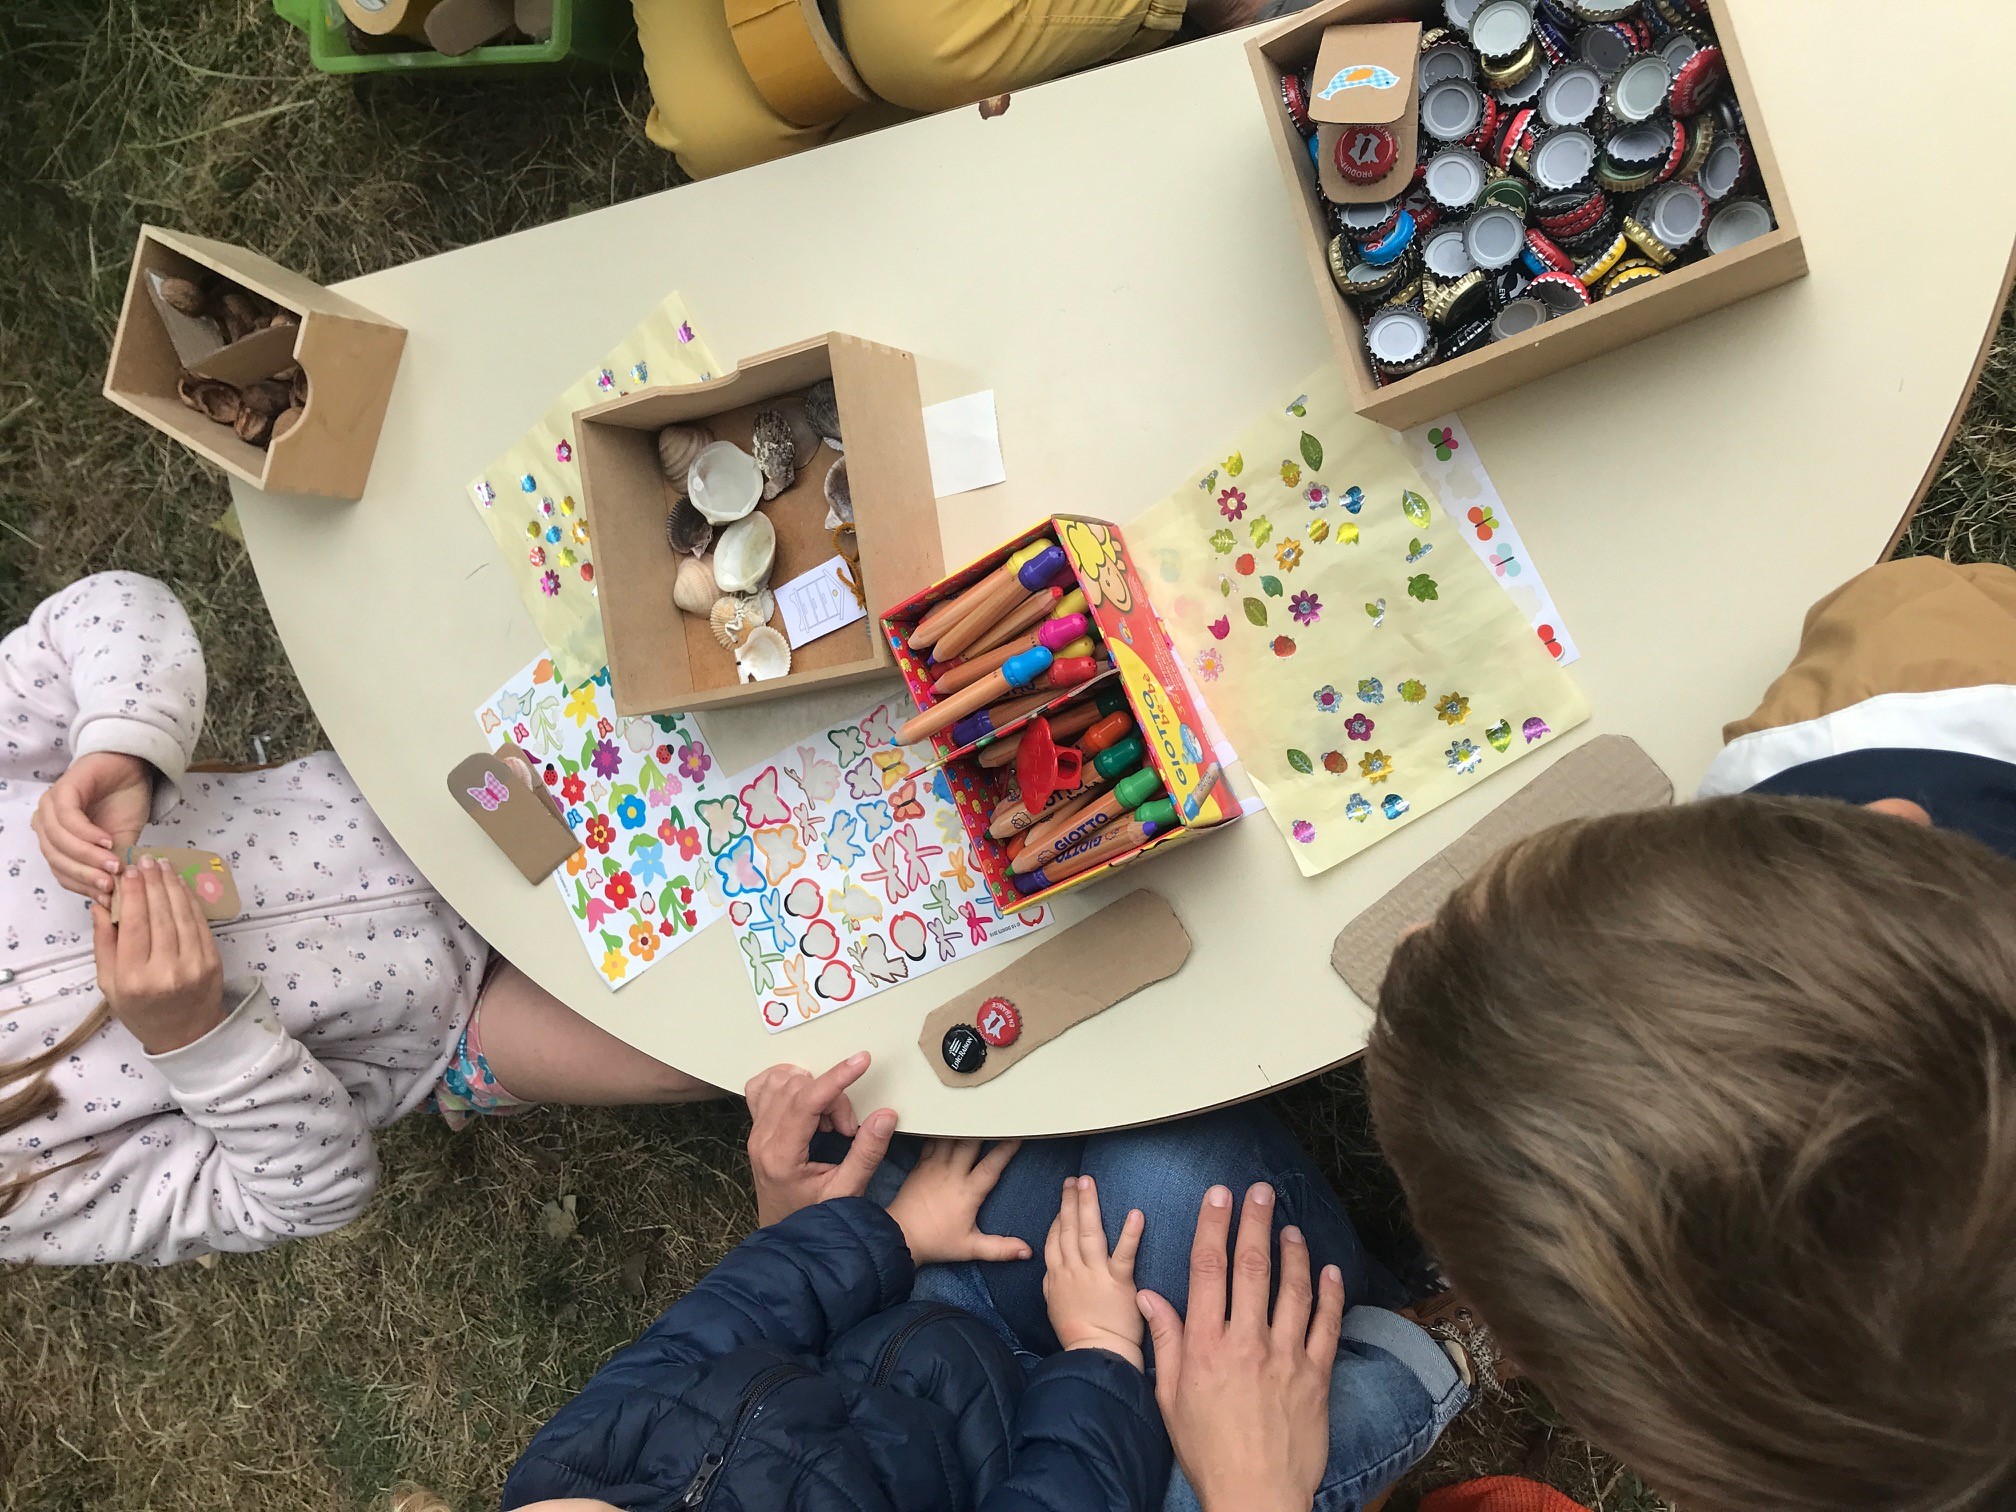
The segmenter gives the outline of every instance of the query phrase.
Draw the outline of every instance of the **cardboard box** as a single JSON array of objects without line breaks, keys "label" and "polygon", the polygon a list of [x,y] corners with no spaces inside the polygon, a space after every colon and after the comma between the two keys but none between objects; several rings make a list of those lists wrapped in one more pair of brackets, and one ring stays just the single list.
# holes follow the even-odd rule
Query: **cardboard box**
[{"label": "cardboard box", "polygon": [[[364,490],[406,336],[405,329],[246,248],[146,225],[141,230],[103,390],[106,397],[231,474],[262,489],[358,499]],[[299,329],[264,331],[222,349],[195,366],[207,374],[240,384],[298,363],[308,376],[308,397],[302,418],[265,449],[242,440],[230,427],[188,408],[176,394],[182,363],[163,308],[149,292],[149,274],[199,278],[207,272],[222,276],[300,316]]]},{"label": "cardboard box", "polygon": [[931,737],[991,896],[1004,913],[1046,901],[1240,816],[1242,806],[1221,779],[1205,789],[1200,781],[1216,758],[1206,745],[1205,724],[1117,525],[1080,516],[1057,516],[1040,523],[882,615],[881,624],[913,699],[924,709],[934,702],[928,655],[911,651],[908,634],[932,607],[980,581],[1016,551],[1043,537],[1061,546],[1141,733],[1147,757],[1177,808],[1182,827],[1048,889],[1024,895],[1012,883],[1006,849],[988,833],[993,809],[1016,790],[1013,767],[988,768],[974,759],[980,749],[1077,696],[1077,690],[1062,692],[1049,704],[1006,726],[988,741],[960,747],[946,731]]},{"label": "cardboard box", "polygon": [[1329,225],[1306,143],[1287,118],[1279,94],[1281,76],[1311,66],[1328,27],[1416,20],[1429,27],[1446,25],[1440,0],[1327,0],[1257,33],[1246,46],[1278,158],[1297,208],[1296,222],[1329,336],[1358,413],[1396,430],[1412,428],[1806,275],[1808,266],[1787,190],[1741,53],[1727,0],[1708,0],[1711,17],[1745,116],[1757,163],[1778,227],[1766,236],[1666,275],[1642,289],[1618,295],[1510,338],[1381,386],[1365,349],[1360,313],[1338,291],[1328,268]]},{"label": "cardboard box", "polygon": [[[894,662],[875,620],[882,608],[913,596],[943,572],[943,558],[913,356],[906,352],[836,332],[748,359],[727,375],[700,384],[653,387],[576,413],[576,445],[587,525],[593,541],[614,701],[620,713],[634,715],[756,702],[888,674]],[[676,498],[659,465],[655,436],[665,425],[706,421],[718,438],[748,448],[758,412],[829,377],[834,383],[846,455],[868,617],[795,649],[787,676],[743,685],[732,652],[719,645],[707,619],[679,613],[670,598],[679,559],[666,545],[665,520]],[[759,506],[776,526],[777,550],[770,584],[775,587],[836,556],[822,485],[836,453],[824,446],[780,496]]]}]

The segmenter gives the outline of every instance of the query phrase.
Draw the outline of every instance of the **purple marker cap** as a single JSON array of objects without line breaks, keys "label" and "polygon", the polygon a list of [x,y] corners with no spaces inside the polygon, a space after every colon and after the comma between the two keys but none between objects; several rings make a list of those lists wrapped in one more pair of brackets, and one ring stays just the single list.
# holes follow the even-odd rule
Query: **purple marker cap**
[{"label": "purple marker cap", "polygon": [[1055,659],[1053,651],[1039,645],[1008,659],[1001,669],[1001,673],[1009,688],[1024,688],[1050,669]]},{"label": "purple marker cap", "polygon": [[1049,887],[1053,885],[1040,869],[1033,872],[1014,875],[1012,879],[1020,892],[1026,895]]},{"label": "purple marker cap", "polygon": [[1090,624],[1086,615],[1073,613],[1056,619],[1046,620],[1037,630],[1038,643],[1054,652],[1089,632]]},{"label": "purple marker cap", "polygon": [[994,726],[990,711],[984,710],[957,721],[952,727],[951,737],[956,746],[964,746],[994,733]]},{"label": "purple marker cap", "polygon": [[1022,586],[1032,592],[1050,586],[1069,572],[1068,560],[1060,547],[1052,543],[1018,569],[1017,577]]}]

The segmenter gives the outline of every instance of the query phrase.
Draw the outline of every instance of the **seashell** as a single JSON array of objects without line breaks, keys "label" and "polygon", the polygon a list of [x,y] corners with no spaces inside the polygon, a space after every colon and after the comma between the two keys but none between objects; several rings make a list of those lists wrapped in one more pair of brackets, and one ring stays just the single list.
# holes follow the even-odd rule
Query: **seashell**
[{"label": "seashell", "polygon": [[669,425],[660,430],[657,439],[658,453],[662,472],[676,492],[683,497],[688,491],[688,472],[701,451],[715,440],[711,429],[703,424],[690,425]]},{"label": "seashell", "polygon": [[763,476],[762,499],[767,502],[777,497],[796,480],[797,452],[788,423],[778,411],[770,410],[761,413],[755,418],[752,436],[752,451]]},{"label": "seashell", "polygon": [[734,653],[740,679],[744,683],[758,682],[784,676],[791,667],[791,651],[785,636],[774,628],[764,626],[753,629]]},{"label": "seashell", "polygon": [[835,388],[833,382],[829,379],[820,381],[804,394],[803,403],[807,420],[824,439],[837,443],[842,440]]},{"label": "seashell", "polygon": [[688,474],[688,492],[694,505],[708,521],[718,526],[735,523],[754,511],[762,496],[763,474],[754,458],[733,443],[718,441],[705,446],[695,457]]},{"label": "seashell", "polygon": [[753,593],[766,585],[776,554],[776,530],[768,516],[758,513],[738,521],[720,534],[712,559],[714,577],[720,592],[734,594]]},{"label": "seashell", "polygon": [[683,612],[698,616],[707,615],[719,594],[711,557],[684,557],[679,564],[672,595],[675,606]]},{"label": "seashell", "polygon": [[770,623],[776,613],[776,602],[774,593],[766,587],[753,594],[741,596],[741,601],[748,606],[752,625],[764,625]]},{"label": "seashell", "polygon": [[686,498],[680,498],[668,514],[666,527],[668,544],[674,551],[697,557],[705,553],[713,540],[714,528]]},{"label": "seashell", "polygon": [[797,465],[801,470],[809,466],[822,444],[822,438],[807,419],[802,399],[791,398],[779,401],[777,412],[782,416],[791,433]]},{"label": "seashell", "polygon": [[710,624],[719,643],[731,650],[739,646],[750,632],[768,623],[774,613],[775,605],[774,595],[766,589],[754,595],[730,595],[718,599],[710,612]]},{"label": "seashell", "polygon": [[848,478],[846,460],[844,456],[834,462],[827,472],[824,482],[824,493],[829,506],[825,527],[828,531],[854,525],[854,512]]}]

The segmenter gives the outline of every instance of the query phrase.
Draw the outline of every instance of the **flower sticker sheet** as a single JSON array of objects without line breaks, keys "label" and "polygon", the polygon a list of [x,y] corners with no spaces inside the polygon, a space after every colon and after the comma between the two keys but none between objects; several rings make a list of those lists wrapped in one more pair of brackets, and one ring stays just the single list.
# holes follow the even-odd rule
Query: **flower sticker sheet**
[{"label": "flower sticker sheet", "polygon": [[606,655],[589,534],[579,504],[582,492],[572,433],[574,412],[647,386],[701,382],[720,371],[679,295],[674,292],[594,368],[556,398],[551,408],[516,444],[469,484],[470,496],[503,553],[507,567],[562,679],[573,685],[586,682],[605,666]]},{"label": "flower sticker sheet", "polygon": [[708,799],[729,789],[700,733],[688,715],[625,717],[615,713],[606,668],[573,685],[562,678],[553,658],[541,657],[509,681],[475,713],[491,748],[514,741],[537,763],[537,776],[561,802],[568,824],[583,845],[552,877],[591,959],[612,991],[635,977],[725,913],[725,898],[713,882],[703,847],[701,810]]},{"label": "flower sticker sheet", "polygon": [[776,1033],[1044,925],[1049,911],[1042,905],[1003,916],[989,896],[943,773],[920,774],[933,755],[929,745],[899,746],[895,731],[911,709],[900,694],[880,701],[856,718],[817,732],[739,775],[694,808],[704,827],[707,862],[721,891],[765,1025]]},{"label": "flower sticker sheet", "polygon": [[1322,873],[1587,718],[1588,706],[1386,431],[1351,412],[1340,375],[1326,367],[1284,407],[1252,426],[1228,453],[1125,527],[1130,546],[1145,565],[1159,612],[1305,875]]}]

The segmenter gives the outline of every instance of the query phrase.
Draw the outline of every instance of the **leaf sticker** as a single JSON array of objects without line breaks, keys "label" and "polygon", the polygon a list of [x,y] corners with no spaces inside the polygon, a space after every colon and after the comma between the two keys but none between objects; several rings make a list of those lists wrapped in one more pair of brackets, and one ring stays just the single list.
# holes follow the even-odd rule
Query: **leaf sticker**
[{"label": "leaf sticker", "polygon": [[1271,575],[1266,575],[1259,580],[1266,595],[1272,597],[1280,597],[1283,593],[1283,585],[1279,579]]},{"label": "leaf sticker", "polygon": [[1439,599],[1439,592],[1436,582],[1430,575],[1424,573],[1415,575],[1409,579],[1407,591],[1410,597],[1425,603]]},{"label": "leaf sticker", "polygon": [[1244,613],[1249,622],[1258,628],[1268,625],[1268,610],[1263,601],[1257,598],[1248,597],[1243,600]]},{"label": "leaf sticker", "polygon": [[1425,498],[1413,490],[1404,490],[1402,503],[1405,516],[1417,529],[1425,529],[1429,525],[1431,517],[1430,506]]},{"label": "leaf sticker", "polygon": [[1323,463],[1324,453],[1321,444],[1316,437],[1305,431],[1300,438],[1300,451],[1304,460],[1312,471],[1320,471]]},{"label": "leaf sticker", "polygon": [[1299,773],[1308,774],[1313,773],[1313,762],[1307,754],[1297,749],[1288,749],[1286,753],[1286,758],[1290,766]]},{"label": "leaf sticker", "polygon": [[1271,522],[1266,516],[1260,516],[1250,521],[1249,532],[1252,543],[1256,548],[1265,546],[1272,537],[1273,529]]},{"label": "leaf sticker", "polygon": [[1217,554],[1229,554],[1232,550],[1236,543],[1236,537],[1229,529],[1221,528],[1210,537],[1210,543]]}]

